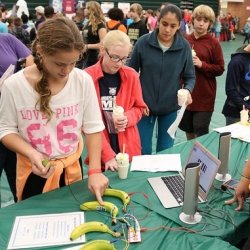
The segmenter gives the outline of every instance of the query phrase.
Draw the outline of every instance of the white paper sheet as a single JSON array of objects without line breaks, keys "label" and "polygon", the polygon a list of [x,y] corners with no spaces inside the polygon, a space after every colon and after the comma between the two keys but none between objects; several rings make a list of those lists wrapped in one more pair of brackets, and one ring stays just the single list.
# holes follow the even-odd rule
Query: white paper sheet
[{"label": "white paper sheet", "polygon": [[140,171],[155,172],[176,171],[182,171],[181,163],[180,154],[158,154],[154,155],[149,155],[133,156],[130,171]]},{"label": "white paper sheet", "polygon": [[178,112],[176,119],[171,125],[168,129],[167,131],[170,136],[174,139],[175,139],[175,134],[177,130],[181,120],[184,114],[186,107],[186,106],[184,103],[181,108]]},{"label": "white paper sheet", "polygon": [[17,216],[15,220],[10,240],[8,245],[8,249],[15,249],[30,248],[47,246],[51,246],[71,244],[80,243],[85,242],[85,235],[73,241],[70,240],[70,234],[73,229],[77,226],[84,222],[84,212],[74,212],[70,213],[50,214],[41,215],[21,216]]},{"label": "white paper sheet", "polygon": [[13,74],[15,70],[15,66],[14,65],[10,65],[4,73],[0,79],[0,91],[1,93],[1,88],[3,84],[3,83],[7,78]]},{"label": "white paper sheet", "polygon": [[231,132],[231,137],[234,138],[239,139],[246,142],[250,143],[250,124],[248,125],[243,125],[239,123],[234,123],[234,124],[227,126],[214,129],[215,131],[220,133],[227,132]]}]

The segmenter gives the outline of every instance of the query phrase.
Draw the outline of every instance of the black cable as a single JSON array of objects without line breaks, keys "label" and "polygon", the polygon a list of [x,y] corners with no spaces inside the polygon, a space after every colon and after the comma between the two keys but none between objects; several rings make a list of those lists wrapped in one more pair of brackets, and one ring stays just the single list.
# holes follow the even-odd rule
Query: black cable
[{"label": "black cable", "polygon": [[[208,206],[210,210],[208,211],[203,210],[199,209],[197,209],[198,212],[207,214],[208,216],[224,220],[224,221],[230,223],[231,225],[232,223],[234,230],[236,226],[233,221],[233,220],[230,215],[226,212],[222,210],[215,209],[210,206],[207,203],[207,207]],[[227,219],[213,214],[211,213],[211,209],[213,212],[213,210],[219,213],[220,213],[225,216],[226,215],[231,219],[229,220]]]}]

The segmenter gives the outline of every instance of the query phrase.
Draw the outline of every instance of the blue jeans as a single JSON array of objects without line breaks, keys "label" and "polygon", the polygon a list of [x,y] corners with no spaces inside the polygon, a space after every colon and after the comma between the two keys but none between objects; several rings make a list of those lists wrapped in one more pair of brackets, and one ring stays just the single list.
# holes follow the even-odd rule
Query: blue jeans
[{"label": "blue jeans", "polygon": [[177,115],[177,111],[164,115],[152,115],[143,117],[138,124],[138,128],[139,130],[142,148],[142,154],[152,154],[152,140],[154,128],[157,119],[158,122],[157,137],[156,152],[158,152],[166,149],[172,147],[174,143],[174,139],[170,137],[167,131],[171,124],[175,121]]}]

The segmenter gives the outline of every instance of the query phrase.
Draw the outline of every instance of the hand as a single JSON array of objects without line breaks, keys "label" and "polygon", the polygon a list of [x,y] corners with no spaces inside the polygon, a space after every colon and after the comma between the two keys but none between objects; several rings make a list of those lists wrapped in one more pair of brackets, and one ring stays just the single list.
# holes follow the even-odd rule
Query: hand
[{"label": "hand", "polygon": [[45,166],[43,166],[42,161],[47,158],[44,155],[37,151],[34,151],[32,155],[29,158],[30,161],[32,165],[32,172],[37,175],[47,179],[48,178],[53,174],[55,170],[54,166],[49,163]]},{"label": "hand", "polygon": [[186,102],[186,105],[190,105],[192,102],[192,97],[189,91],[187,92],[189,92],[188,95]]},{"label": "hand", "polygon": [[102,197],[105,191],[109,184],[108,178],[104,175],[101,173],[97,173],[99,174],[93,174],[88,177],[88,187],[91,192],[96,195],[96,198],[100,205],[104,205],[104,203],[102,199]]},{"label": "hand", "polygon": [[112,159],[106,162],[105,165],[105,171],[109,170],[110,169],[112,171],[117,171],[118,165],[117,167],[117,162],[114,157],[113,159],[112,157]]},{"label": "hand", "polygon": [[197,68],[201,68],[202,67],[202,63],[200,59],[196,56],[193,56],[193,62],[194,66],[199,67]]},{"label": "hand", "polygon": [[224,202],[229,205],[230,205],[236,202],[238,203],[238,207],[234,210],[238,211],[242,209],[246,198],[249,197],[250,193],[249,187],[250,183],[250,181],[248,179],[242,178],[239,183],[235,191],[235,194],[233,198],[227,201]]},{"label": "hand", "polygon": [[149,108],[147,107],[143,109],[143,111],[142,115],[145,116],[149,116],[150,112]]},{"label": "hand", "polygon": [[125,116],[114,119],[114,123],[115,127],[118,131],[125,131],[126,128],[128,123],[128,119],[127,116],[123,115]]}]

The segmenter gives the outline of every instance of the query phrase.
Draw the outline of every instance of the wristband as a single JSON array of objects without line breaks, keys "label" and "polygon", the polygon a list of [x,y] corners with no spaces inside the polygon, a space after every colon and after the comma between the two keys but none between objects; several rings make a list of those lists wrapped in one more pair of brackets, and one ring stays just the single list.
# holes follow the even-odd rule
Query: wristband
[{"label": "wristband", "polygon": [[88,172],[88,176],[99,173],[102,173],[102,170],[100,169],[89,169]]},{"label": "wristband", "polygon": [[250,177],[246,176],[243,174],[241,174],[241,176],[249,180],[250,180]]}]

